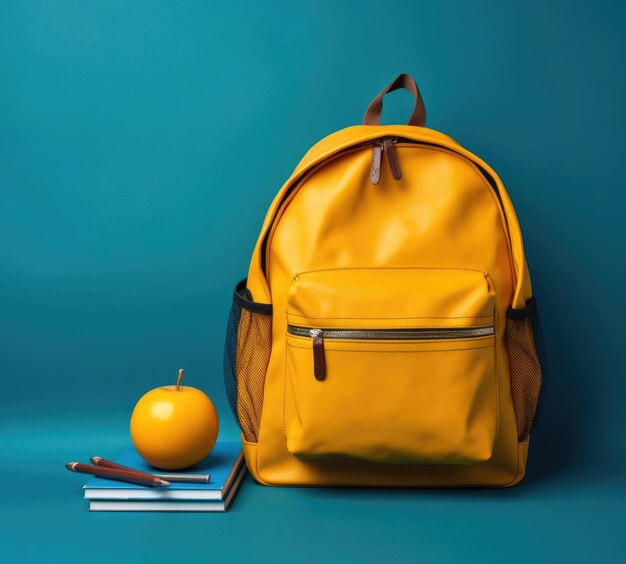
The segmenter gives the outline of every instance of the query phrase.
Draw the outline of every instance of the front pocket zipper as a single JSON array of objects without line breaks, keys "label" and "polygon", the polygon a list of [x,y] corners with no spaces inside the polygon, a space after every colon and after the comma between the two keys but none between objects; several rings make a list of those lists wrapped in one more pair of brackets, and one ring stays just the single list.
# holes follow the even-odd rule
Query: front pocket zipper
[{"label": "front pocket zipper", "polygon": [[429,328],[379,329],[322,329],[288,325],[287,332],[292,335],[302,337],[309,337],[313,339],[314,377],[319,381],[326,380],[326,369],[324,345],[324,339],[367,340],[393,341],[402,340],[416,341],[427,340],[434,340],[469,339],[494,335],[494,326],[481,327]]}]

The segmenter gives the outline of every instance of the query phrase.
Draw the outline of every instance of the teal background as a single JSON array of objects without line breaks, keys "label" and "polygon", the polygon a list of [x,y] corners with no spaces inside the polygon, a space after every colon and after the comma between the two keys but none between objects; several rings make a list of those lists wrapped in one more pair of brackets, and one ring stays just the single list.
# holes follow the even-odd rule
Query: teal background
[{"label": "teal background", "polygon": [[[0,555],[3,561],[104,561],[267,560],[332,561],[467,562],[540,560],[611,561],[623,552],[626,446],[623,322],[626,280],[624,232],[625,10],[621,2],[316,2],[106,1],[4,1],[0,6],[0,368],[4,393],[0,394],[2,471]],[[332,131],[359,122],[370,99],[400,71],[411,72],[421,86],[428,112],[428,125],[451,135],[492,164],[505,182],[520,218],[551,362],[551,379],[542,417],[533,436],[527,480],[507,491],[409,491],[271,489],[246,481],[231,512],[225,515],[89,514],[81,497],[82,479],[63,470],[63,463],[97,454],[113,457],[128,444],[127,422],[134,403],[147,389],[173,381],[179,366],[185,366],[187,383],[203,388],[218,404],[224,438],[237,436],[222,385],[222,346],[232,287],[244,274],[268,204],[308,147]],[[397,93],[386,99],[384,122],[405,122],[411,98]]]}]

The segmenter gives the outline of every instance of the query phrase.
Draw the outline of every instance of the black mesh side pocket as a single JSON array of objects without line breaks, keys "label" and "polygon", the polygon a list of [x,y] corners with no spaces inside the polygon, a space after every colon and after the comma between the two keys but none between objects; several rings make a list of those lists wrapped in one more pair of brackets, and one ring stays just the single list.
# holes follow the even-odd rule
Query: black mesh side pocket
[{"label": "black mesh side pocket", "polygon": [[247,280],[243,280],[237,286],[235,290],[227,327],[224,360],[224,374],[226,390],[231,409],[246,441],[257,442],[263,402],[265,378],[271,351],[272,305],[253,302],[251,292],[245,287]]},{"label": "black mesh side pocket", "polygon": [[521,443],[527,439],[537,418],[547,377],[547,366],[544,342],[538,313],[535,298],[532,298],[524,309],[517,309],[509,308],[507,315],[506,342],[509,360],[512,397],[517,425],[518,439]]}]

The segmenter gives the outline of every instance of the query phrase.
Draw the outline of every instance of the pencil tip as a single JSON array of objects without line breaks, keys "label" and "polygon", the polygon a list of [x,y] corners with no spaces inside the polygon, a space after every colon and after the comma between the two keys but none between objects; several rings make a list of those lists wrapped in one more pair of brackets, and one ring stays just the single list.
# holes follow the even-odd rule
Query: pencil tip
[{"label": "pencil tip", "polygon": [[160,486],[170,486],[171,484],[170,482],[159,478],[156,478],[157,484]]},{"label": "pencil tip", "polygon": [[65,465],[68,470],[74,471],[75,467],[77,463],[75,462],[70,462]]}]

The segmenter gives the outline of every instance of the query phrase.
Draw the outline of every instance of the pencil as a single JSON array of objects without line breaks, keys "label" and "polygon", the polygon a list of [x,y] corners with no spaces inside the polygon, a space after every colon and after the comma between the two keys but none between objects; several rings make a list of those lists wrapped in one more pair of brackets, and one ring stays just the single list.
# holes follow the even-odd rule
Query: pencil
[{"label": "pencil", "polygon": [[155,476],[160,478],[160,476],[142,471],[128,467],[106,460],[100,457],[95,456],[90,459],[93,464],[99,468],[109,468],[124,471],[141,476],[148,479],[154,478]]},{"label": "pencil", "polygon": [[207,474],[182,474],[178,473],[170,474],[164,474],[160,473],[150,474],[104,459],[101,457],[95,456],[91,458],[91,462],[95,465],[101,467],[113,468],[146,475],[153,475],[170,482],[187,483],[210,483],[210,476]]},{"label": "pencil", "polygon": [[127,482],[152,487],[169,486],[170,482],[146,473],[140,474],[136,472],[130,472],[123,470],[92,465],[88,465],[76,462],[71,462],[66,464],[66,468],[71,471],[84,474],[89,474],[97,477]]}]

